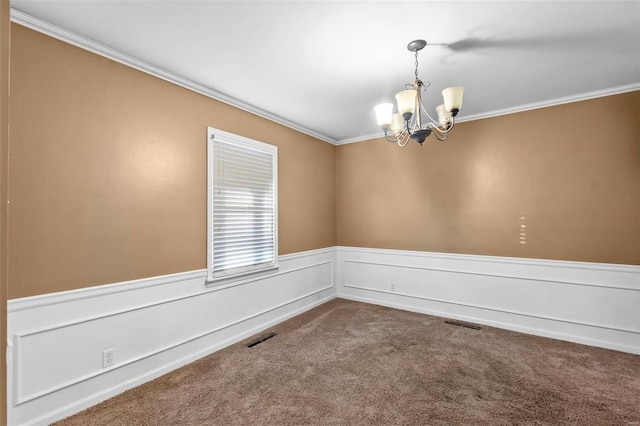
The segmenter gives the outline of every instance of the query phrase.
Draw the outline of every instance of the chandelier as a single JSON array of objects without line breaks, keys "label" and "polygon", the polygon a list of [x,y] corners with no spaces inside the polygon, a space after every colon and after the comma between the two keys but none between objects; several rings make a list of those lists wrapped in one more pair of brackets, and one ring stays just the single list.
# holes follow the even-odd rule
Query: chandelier
[{"label": "chandelier", "polygon": [[398,106],[398,113],[393,113],[393,103],[384,103],[377,105],[375,109],[378,125],[384,130],[386,139],[390,142],[396,142],[403,147],[407,144],[410,138],[414,140],[421,145],[429,135],[433,134],[439,141],[444,141],[454,126],[454,118],[461,108],[464,88],[460,86],[446,88],[442,92],[444,103],[435,108],[439,120],[434,120],[427,112],[422,103],[421,92],[426,90],[430,85],[430,81],[425,83],[418,78],[418,52],[428,44],[425,40],[415,40],[408,44],[407,49],[415,53],[415,79],[413,83],[405,85],[405,90],[398,92],[395,96]]}]

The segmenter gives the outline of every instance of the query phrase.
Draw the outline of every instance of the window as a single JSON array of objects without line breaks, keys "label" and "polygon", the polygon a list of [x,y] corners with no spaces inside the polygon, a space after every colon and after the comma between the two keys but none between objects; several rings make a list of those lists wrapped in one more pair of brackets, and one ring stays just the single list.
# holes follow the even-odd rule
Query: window
[{"label": "window", "polygon": [[277,147],[238,136],[212,128],[208,128],[208,265],[207,281],[213,281],[228,277],[277,268]]}]

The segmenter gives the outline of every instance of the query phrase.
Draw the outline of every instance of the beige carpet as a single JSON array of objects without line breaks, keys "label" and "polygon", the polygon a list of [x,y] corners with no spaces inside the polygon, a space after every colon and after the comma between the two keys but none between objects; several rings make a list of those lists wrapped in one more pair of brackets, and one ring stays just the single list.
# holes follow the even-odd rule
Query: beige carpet
[{"label": "beige carpet", "polygon": [[579,425],[640,425],[640,356],[521,334],[483,326],[479,331],[447,324],[441,318],[337,299],[267,330],[278,335],[252,348],[236,344],[146,384],[126,392],[58,423],[64,425],[295,425],[303,424],[510,425],[574,424]]}]

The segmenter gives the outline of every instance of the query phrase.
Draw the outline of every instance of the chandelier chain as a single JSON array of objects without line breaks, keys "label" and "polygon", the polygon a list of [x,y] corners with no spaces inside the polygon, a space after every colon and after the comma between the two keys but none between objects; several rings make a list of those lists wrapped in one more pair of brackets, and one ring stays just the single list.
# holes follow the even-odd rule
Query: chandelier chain
[{"label": "chandelier chain", "polygon": [[418,80],[418,52],[416,49],[415,54],[415,80]]}]

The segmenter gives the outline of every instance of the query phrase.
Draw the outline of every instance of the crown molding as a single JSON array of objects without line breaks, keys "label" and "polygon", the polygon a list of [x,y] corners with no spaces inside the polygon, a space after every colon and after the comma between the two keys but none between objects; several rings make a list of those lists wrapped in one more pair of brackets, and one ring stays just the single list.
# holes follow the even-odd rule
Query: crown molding
[{"label": "crown molding", "polygon": [[349,144],[359,142],[361,142],[384,137],[384,133],[382,132],[381,132],[373,134],[344,139],[338,140],[335,144],[339,146],[340,145]]},{"label": "crown molding", "polygon": [[568,96],[506,108],[483,113],[469,115],[456,119],[456,123],[471,121],[511,114],[560,105],[570,103],[582,101],[640,90],[640,82],[631,84],[620,86]]},{"label": "crown molding", "polygon": [[292,129],[334,145],[338,142],[332,138],[248,103],[239,100],[218,91],[145,62],[59,27],[14,8],[11,8],[11,21],[62,41],[159,78],[213,99]]}]

